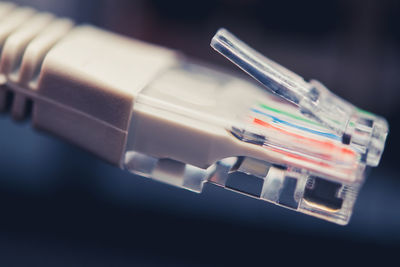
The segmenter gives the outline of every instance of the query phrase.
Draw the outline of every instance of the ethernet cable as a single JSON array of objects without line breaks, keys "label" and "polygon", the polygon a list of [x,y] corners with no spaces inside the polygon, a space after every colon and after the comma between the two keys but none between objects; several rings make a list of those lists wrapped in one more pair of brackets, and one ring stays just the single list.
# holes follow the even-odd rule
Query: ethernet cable
[{"label": "ethernet cable", "polygon": [[77,26],[70,20],[7,3],[0,3],[0,112],[9,110],[15,120],[25,119],[30,109],[32,123],[35,128],[53,134],[90,152],[109,163],[138,175],[200,193],[205,183],[210,183],[291,209],[343,225],[349,221],[358,192],[365,179],[367,166],[377,166],[382,155],[389,126],[383,118],[359,109],[335,95],[317,81],[309,82],[255,51],[226,30],[220,29],[210,43],[212,47],[261,83],[260,85],[191,61],[176,51],[120,36],[88,25]]}]

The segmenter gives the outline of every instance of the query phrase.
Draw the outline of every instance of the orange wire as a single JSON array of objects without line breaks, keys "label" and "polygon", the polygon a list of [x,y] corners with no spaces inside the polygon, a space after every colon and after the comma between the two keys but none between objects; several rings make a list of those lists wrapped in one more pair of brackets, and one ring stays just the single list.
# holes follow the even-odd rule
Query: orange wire
[{"label": "orange wire", "polygon": [[339,147],[333,143],[328,141],[322,141],[302,136],[303,135],[296,134],[277,127],[257,118],[254,118],[253,121],[256,124],[262,126],[266,128],[272,129],[290,136],[303,140],[312,142],[310,143],[328,150],[338,149],[341,153],[350,155],[354,157],[355,157],[355,153],[353,150],[343,147]]}]

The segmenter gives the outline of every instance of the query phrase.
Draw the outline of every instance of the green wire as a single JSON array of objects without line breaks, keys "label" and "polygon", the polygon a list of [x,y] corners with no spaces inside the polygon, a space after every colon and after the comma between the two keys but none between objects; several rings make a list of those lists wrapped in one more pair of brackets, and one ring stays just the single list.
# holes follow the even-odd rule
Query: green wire
[{"label": "green wire", "polygon": [[[315,121],[311,120],[305,118],[294,114],[289,112],[274,108],[271,107],[260,103],[259,106],[267,110],[272,111],[276,113],[285,115],[292,118],[314,125],[326,128],[326,127]],[[374,115],[366,111],[358,109],[358,111],[367,114],[372,115]],[[340,122],[336,120],[332,120],[334,123],[339,124],[340,124]],[[352,122],[350,122],[350,125],[352,126],[356,125]]]},{"label": "green wire", "polygon": [[293,114],[289,112],[274,108],[268,106],[260,103],[259,106],[267,110],[272,111],[276,113],[285,115],[292,118],[318,126],[322,126],[320,123],[307,119],[297,115]]}]

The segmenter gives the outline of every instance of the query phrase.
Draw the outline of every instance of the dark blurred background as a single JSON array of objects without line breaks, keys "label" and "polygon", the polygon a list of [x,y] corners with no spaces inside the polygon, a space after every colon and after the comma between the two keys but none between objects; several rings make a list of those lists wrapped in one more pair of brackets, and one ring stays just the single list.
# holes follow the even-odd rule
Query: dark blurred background
[{"label": "dark blurred background", "polygon": [[180,50],[193,57],[237,71],[233,66],[210,49],[209,41],[219,26],[227,28],[269,57],[307,78],[317,78],[333,91],[361,107],[384,116],[389,120],[391,130],[381,165],[373,170],[361,192],[350,225],[343,227],[284,209],[209,185],[201,195],[168,186],[121,171],[62,141],[31,130],[29,122],[16,124],[3,113],[0,118],[0,266],[37,266],[110,265],[118,266],[170,264],[195,265],[199,264],[220,265],[318,264],[371,263],[372,257],[382,262],[396,257],[400,247],[400,181],[396,152],[400,147],[399,138],[400,112],[400,1],[393,0],[277,1],[243,0],[164,1],[92,0],[27,0],[16,2],[72,18],[81,23],[90,23],[129,36]]}]

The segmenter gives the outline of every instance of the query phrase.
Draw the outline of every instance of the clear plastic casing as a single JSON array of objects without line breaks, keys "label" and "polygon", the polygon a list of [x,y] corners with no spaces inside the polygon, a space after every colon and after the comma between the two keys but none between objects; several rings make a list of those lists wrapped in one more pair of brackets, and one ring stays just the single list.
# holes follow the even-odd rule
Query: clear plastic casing
[{"label": "clear plastic casing", "polygon": [[359,151],[363,156],[366,163],[371,166],[377,166],[382,155],[385,142],[388,131],[388,123],[382,118],[359,109],[353,105],[330,92],[325,86],[317,81],[306,82],[303,78],[265,57],[247,45],[225,29],[220,29],[211,41],[211,46],[217,51],[223,55],[262,84],[266,88],[284,99],[293,103],[299,107],[302,113],[314,120],[330,128],[342,137],[343,142],[349,144]]},{"label": "clear plastic casing", "polygon": [[[163,73],[141,92],[134,105],[123,167],[134,173],[196,192],[201,192],[205,181],[247,195],[340,224],[345,224],[349,221],[358,191],[364,181],[367,164],[375,165],[381,156],[387,132],[387,125],[384,120],[374,115],[360,111],[343,100],[339,99],[318,83],[307,83],[303,79],[251,50],[242,50],[245,45],[240,42],[240,50],[236,47],[237,41],[224,30],[219,32],[213,40],[212,46],[269,87],[273,87],[277,97],[251,82],[196,64],[185,62]],[[333,118],[333,108],[340,109],[347,117],[347,122],[340,120],[336,128],[318,117],[328,111],[328,121]],[[319,91],[318,100],[313,102],[318,112],[305,112],[305,107],[310,91]],[[320,106],[325,100],[332,104],[325,109]],[[353,128],[350,138],[346,137],[350,128]],[[368,161],[371,149],[375,149],[373,154]],[[249,60],[256,55],[256,61]],[[345,128],[340,124],[348,124]]]}]

